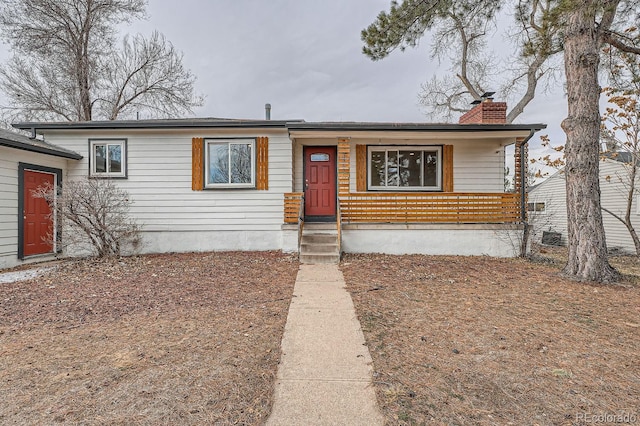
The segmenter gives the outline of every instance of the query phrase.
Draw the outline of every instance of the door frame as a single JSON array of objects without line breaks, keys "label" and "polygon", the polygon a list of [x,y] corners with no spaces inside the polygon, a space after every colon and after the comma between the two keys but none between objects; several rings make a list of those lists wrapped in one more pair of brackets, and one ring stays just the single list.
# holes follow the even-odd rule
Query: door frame
[{"label": "door frame", "polygon": [[[31,171],[52,174],[54,178],[55,185],[59,190],[62,186],[62,171],[61,169],[27,163],[19,162],[18,165],[18,259],[22,260],[33,256],[24,256],[24,207],[25,203],[24,196],[24,171]],[[55,216],[54,210],[53,224],[55,235],[56,235],[53,246],[53,250],[50,254],[61,253],[61,225]],[[35,256],[42,256],[40,255],[32,255]]]},{"label": "door frame", "polygon": [[333,150],[334,154],[334,159],[335,169],[333,174],[334,178],[336,201],[335,199],[336,206],[333,215],[321,216],[308,216],[305,208],[305,221],[314,222],[334,222],[337,217],[338,189],[338,184],[337,174],[338,170],[337,151],[337,145],[303,145],[302,161],[303,165],[302,184],[302,191],[305,195],[306,199],[306,186],[305,184],[307,168],[306,154],[308,149],[325,148],[329,148]]}]

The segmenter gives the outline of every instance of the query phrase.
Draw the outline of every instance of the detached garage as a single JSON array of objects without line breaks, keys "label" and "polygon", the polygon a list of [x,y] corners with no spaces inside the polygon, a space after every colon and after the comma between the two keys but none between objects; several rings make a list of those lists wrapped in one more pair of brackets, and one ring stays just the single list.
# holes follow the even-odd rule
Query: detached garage
[{"label": "detached garage", "polygon": [[38,140],[0,129],[0,269],[13,267],[32,260],[41,260],[54,255],[58,250],[47,236],[51,234],[55,235],[55,218],[51,217],[49,206],[44,200],[32,197],[32,191],[43,184],[61,186],[69,161],[81,160],[82,156],[72,151]]}]

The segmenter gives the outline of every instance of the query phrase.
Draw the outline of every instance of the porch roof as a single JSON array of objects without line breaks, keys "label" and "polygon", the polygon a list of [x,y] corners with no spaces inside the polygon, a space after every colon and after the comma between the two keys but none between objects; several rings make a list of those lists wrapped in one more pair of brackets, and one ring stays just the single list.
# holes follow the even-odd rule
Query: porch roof
[{"label": "porch roof", "polygon": [[513,144],[517,138],[522,138],[526,141],[537,131],[546,128],[546,124],[463,124],[441,123],[413,123],[379,122],[301,122],[297,123],[288,123],[287,128],[291,138],[332,138],[341,137],[345,138],[402,139],[412,140],[435,139],[455,139],[461,137],[468,139],[501,139],[505,145]]},{"label": "porch roof", "polygon": [[291,131],[315,131],[319,130],[330,131],[406,131],[424,132],[426,131],[447,132],[468,132],[491,131],[537,131],[547,128],[546,124],[539,123],[533,124],[474,124],[440,123],[412,123],[390,122],[302,122],[287,122],[287,128]]}]

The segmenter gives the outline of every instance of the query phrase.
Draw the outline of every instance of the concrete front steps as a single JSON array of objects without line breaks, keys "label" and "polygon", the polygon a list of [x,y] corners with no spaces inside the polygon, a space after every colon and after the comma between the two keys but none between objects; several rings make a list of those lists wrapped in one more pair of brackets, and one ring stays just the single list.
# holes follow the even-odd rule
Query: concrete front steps
[{"label": "concrete front steps", "polygon": [[301,240],[300,253],[299,257],[300,263],[307,264],[337,264],[340,260],[339,246],[337,229],[335,223],[305,223]]}]

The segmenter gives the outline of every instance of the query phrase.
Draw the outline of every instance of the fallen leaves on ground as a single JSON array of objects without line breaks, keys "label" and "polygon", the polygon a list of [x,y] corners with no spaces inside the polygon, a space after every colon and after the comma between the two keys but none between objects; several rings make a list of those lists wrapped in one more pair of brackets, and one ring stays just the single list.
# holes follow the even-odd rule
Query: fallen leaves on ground
[{"label": "fallen leaves on ground", "polygon": [[0,285],[0,394],[4,397],[0,409],[0,424],[75,424],[98,425],[167,424],[262,424],[270,412],[276,371],[280,356],[280,345],[298,266],[296,259],[276,252],[223,252],[154,255],[97,261],[64,261],[56,270],[32,280]]},{"label": "fallen leaves on ground", "polygon": [[[377,397],[389,424],[521,425],[525,424],[560,425],[584,424],[582,414],[629,413],[637,415],[640,390],[640,288],[630,276],[619,285],[601,285],[569,281],[558,276],[560,265],[553,263],[534,263],[518,259],[500,259],[485,257],[348,255],[343,259],[342,268],[373,359]],[[611,262],[625,267],[637,270],[638,258],[627,258]]]}]

